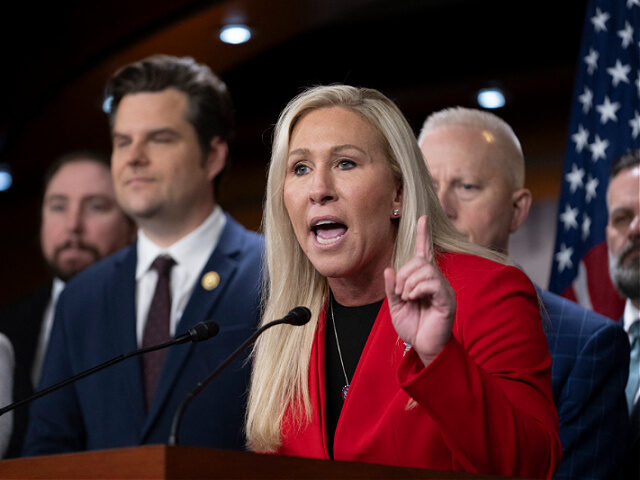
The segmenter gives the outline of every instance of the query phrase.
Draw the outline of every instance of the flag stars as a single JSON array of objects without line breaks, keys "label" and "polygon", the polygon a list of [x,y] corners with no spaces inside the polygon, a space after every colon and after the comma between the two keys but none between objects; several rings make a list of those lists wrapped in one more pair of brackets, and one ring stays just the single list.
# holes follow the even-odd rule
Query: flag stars
[{"label": "flag stars", "polygon": [[585,174],[584,169],[580,168],[579,169],[575,163],[572,166],[572,171],[566,174],[565,177],[566,181],[570,184],[570,190],[572,194],[575,193],[578,188],[583,186],[583,178]]},{"label": "flag stars", "polygon": [[588,146],[592,155],[592,161],[596,162],[600,159],[606,159],[606,150],[610,143],[607,139],[601,139],[596,133],[594,142]]},{"label": "flag stars", "polygon": [[571,208],[569,204],[566,204],[565,209],[563,213],[559,215],[560,220],[563,224],[566,232],[572,228],[578,228],[577,217],[579,210],[576,208]]},{"label": "flag stars", "polygon": [[584,215],[584,216],[581,228],[582,230],[582,241],[586,241],[590,234],[591,220],[589,216],[585,214]]},{"label": "flag stars", "polygon": [[625,49],[630,45],[633,40],[633,35],[634,31],[631,25],[628,21],[625,21],[625,28],[622,30],[618,30],[617,34],[622,40],[622,47]]},{"label": "flag stars", "polygon": [[566,268],[573,268],[573,263],[571,259],[573,252],[573,248],[569,247],[567,248],[565,244],[561,243],[560,251],[555,253],[554,257],[558,264],[558,270],[560,273]]},{"label": "flag stars", "polygon": [[605,96],[604,102],[602,104],[595,106],[596,110],[600,113],[600,122],[604,125],[610,120],[617,122],[617,117],[616,113],[620,108],[621,106],[619,102],[611,102],[608,96]]},{"label": "flag stars", "polygon": [[588,175],[588,180],[585,189],[585,194],[586,202],[589,203],[592,199],[596,198],[597,194],[596,191],[599,184],[598,178],[594,178],[590,175]]},{"label": "flag stars", "polygon": [[584,56],[584,60],[587,65],[588,74],[592,75],[597,69],[598,65],[599,53],[591,47],[589,53],[585,58]]},{"label": "flag stars", "polygon": [[594,26],[595,31],[598,32],[607,31],[606,22],[610,19],[610,14],[606,12],[602,12],[599,8],[596,8],[596,14],[590,18],[591,22]]},{"label": "flag stars", "polygon": [[589,132],[580,124],[578,128],[578,132],[571,135],[571,139],[575,142],[576,146],[576,152],[581,153],[584,148],[588,144],[588,140]]},{"label": "flag stars", "polygon": [[[640,25],[637,18],[640,13],[640,0],[625,0],[613,1],[595,0],[589,3],[578,61],[577,83],[574,90],[565,166],[561,175],[562,193],[556,215],[557,221],[556,243],[552,256],[550,288],[557,292],[564,291],[571,285],[584,288],[585,276],[591,284],[593,271],[586,272],[584,264],[593,260],[588,252],[602,241],[606,211],[607,172],[613,157],[637,145],[640,140],[640,109],[637,104],[640,97],[640,70],[638,65],[640,42]],[[594,308],[599,308],[608,299],[591,297],[590,301]]]},{"label": "flag stars", "polygon": [[640,134],[640,115],[637,110],[636,112],[635,110],[635,117],[629,120],[629,125],[631,126],[632,130],[632,131],[631,135],[633,139],[636,139]]},{"label": "flag stars", "polygon": [[612,76],[612,85],[616,88],[621,81],[629,84],[628,75],[631,69],[630,65],[623,65],[618,58],[614,67],[607,68],[607,72]]},{"label": "flag stars", "polygon": [[585,86],[584,91],[578,98],[579,101],[582,105],[582,112],[586,114],[591,108],[593,104],[593,94],[592,90]]}]

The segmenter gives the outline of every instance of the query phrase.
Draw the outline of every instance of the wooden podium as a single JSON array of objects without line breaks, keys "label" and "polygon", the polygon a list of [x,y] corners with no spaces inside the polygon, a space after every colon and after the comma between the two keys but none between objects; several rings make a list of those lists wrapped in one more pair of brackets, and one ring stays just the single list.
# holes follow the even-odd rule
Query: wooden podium
[{"label": "wooden podium", "polygon": [[137,447],[5,460],[0,461],[0,479],[196,479],[432,479],[495,479],[500,477],[436,471],[361,463],[310,459],[191,447],[170,447],[163,444]]}]

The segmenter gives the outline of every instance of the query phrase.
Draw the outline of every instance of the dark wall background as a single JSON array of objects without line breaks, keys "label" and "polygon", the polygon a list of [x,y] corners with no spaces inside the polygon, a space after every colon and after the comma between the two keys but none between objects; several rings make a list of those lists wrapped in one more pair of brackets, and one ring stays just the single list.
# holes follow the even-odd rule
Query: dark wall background
[{"label": "dark wall background", "polygon": [[[378,88],[398,103],[417,133],[427,113],[452,105],[475,106],[475,90],[493,83],[502,87],[508,95],[508,106],[496,112],[512,125],[522,141],[528,163],[528,184],[537,200],[553,199],[559,194],[563,156],[566,142],[571,93],[586,2],[475,0],[277,0],[271,1],[99,0],[92,2],[68,1],[62,5],[21,3],[3,7],[0,26],[3,64],[0,87],[0,162],[9,163],[14,173],[14,187],[0,194],[0,305],[19,297],[49,278],[38,249],[39,199],[42,173],[55,157],[67,151],[85,148],[110,149],[106,120],[101,110],[103,82],[117,66],[153,53],[189,55],[210,65],[228,83],[237,107],[237,131],[232,146],[232,163],[219,193],[220,204],[249,228],[259,229],[271,128],[284,104],[304,86],[336,82]],[[254,40],[242,46],[222,45],[216,38],[218,27],[233,18],[246,21],[254,30]]]}]

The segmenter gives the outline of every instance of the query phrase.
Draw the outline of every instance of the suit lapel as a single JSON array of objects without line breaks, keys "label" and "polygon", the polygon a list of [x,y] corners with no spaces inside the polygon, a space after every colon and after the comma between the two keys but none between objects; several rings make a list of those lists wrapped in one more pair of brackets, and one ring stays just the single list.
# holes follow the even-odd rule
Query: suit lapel
[{"label": "suit lapel", "polygon": [[629,445],[637,445],[640,441],[640,400],[637,400],[631,412],[629,420],[630,428]]},{"label": "suit lapel", "polygon": [[[137,349],[135,293],[136,289],[135,274],[137,258],[136,243],[122,253],[122,257],[116,259],[112,281],[109,285],[110,290],[107,295],[110,300],[106,303],[108,310],[106,318],[111,325],[109,332],[114,351],[123,354],[131,352]],[[119,368],[123,369],[126,392],[130,407],[124,415],[129,415],[129,419],[121,419],[137,425],[137,430],[141,429],[146,415],[145,410],[142,374],[139,359],[129,359],[121,363]]]},{"label": "suit lapel", "polygon": [[14,348],[24,348],[25,352],[20,360],[24,359],[25,367],[28,372],[32,371],[36,351],[43,323],[45,311],[50,301],[53,283],[49,283],[48,285],[41,288],[29,299],[30,304],[29,316],[16,323],[22,331],[21,333],[12,337],[17,338],[24,339],[24,347],[14,345]]},{"label": "suit lapel", "polygon": [[[213,319],[218,302],[224,295],[237,267],[236,255],[241,249],[242,239],[239,235],[240,229],[231,218],[227,216],[227,222],[221,236],[218,244],[196,281],[194,289],[176,329],[176,335],[180,335],[199,322]],[[170,348],[142,434],[143,441],[167,401],[180,372],[195,347],[192,343]],[[219,275],[220,281],[217,287],[211,290],[203,288],[201,279],[206,273],[214,271]],[[222,325],[225,320],[221,318],[215,318],[216,322]]]},{"label": "suit lapel", "polygon": [[[397,368],[404,355],[405,346],[400,340],[392,324],[387,298],[385,297],[363,350],[352,378],[348,396],[344,403],[335,432],[334,443],[334,459],[341,460],[357,457],[358,451],[367,441],[367,429],[371,427],[370,418],[384,418],[388,408],[394,401],[400,390],[397,378]],[[408,395],[404,394],[408,402]]]}]

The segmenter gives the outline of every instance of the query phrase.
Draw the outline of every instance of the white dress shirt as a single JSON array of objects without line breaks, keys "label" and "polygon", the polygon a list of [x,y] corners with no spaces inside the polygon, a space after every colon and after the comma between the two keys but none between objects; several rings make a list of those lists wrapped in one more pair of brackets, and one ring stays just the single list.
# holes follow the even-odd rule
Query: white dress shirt
[{"label": "white dress shirt", "polygon": [[170,335],[175,336],[175,331],[201,272],[217,244],[226,222],[226,217],[219,206],[215,206],[212,212],[200,226],[168,248],[161,248],[151,241],[140,228],[138,231],[136,281],[136,311],[137,315],[136,328],[138,346],[141,346],[145,324],[157,281],[157,271],[150,267],[158,255],[168,255],[175,261],[170,278],[171,305],[170,324]]},{"label": "white dress shirt", "polygon": [[[631,337],[629,333],[631,326],[634,322],[640,321],[640,310],[635,307],[632,303],[628,298],[626,301],[625,308],[623,315],[623,326],[625,330],[629,336],[629,341],[631,342]],[[640,395],[640,387],[636,393],[634,400],[634,403],[638,402]]]},{"label": "white dress shirt", "polygon": [[45,310],[35,354],[34,361],[32,366],[31,375],[32,384],[36,389],[39,383],[44,359],[46,352],[53,322],[57,301],[61,293],[65,286],[65,282],[56,277],[53,281],[51,294],[49,302]]}]

